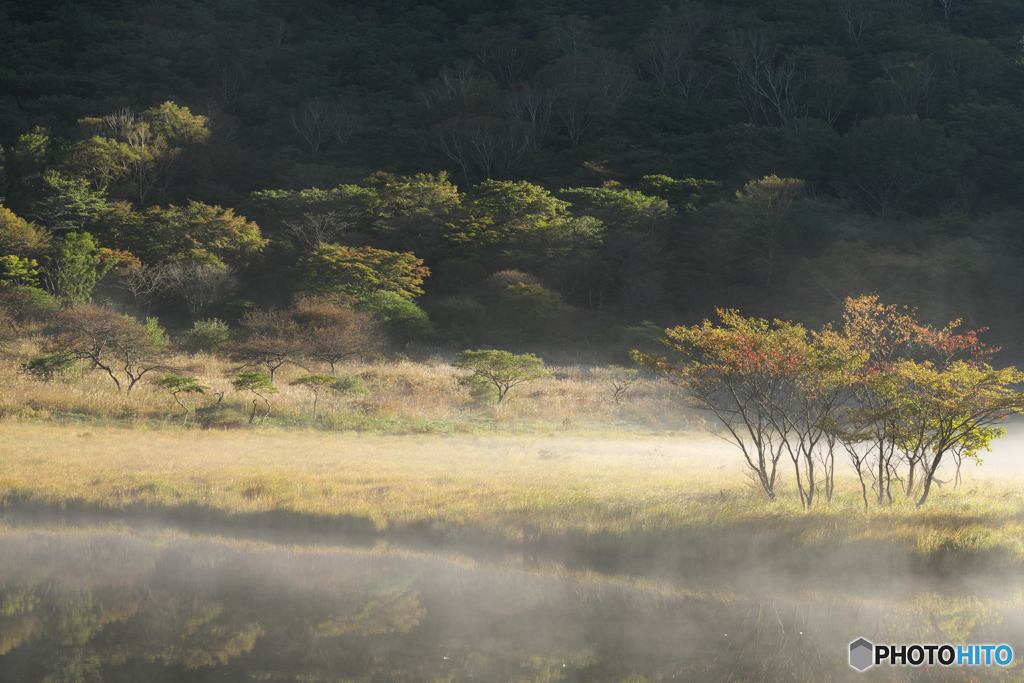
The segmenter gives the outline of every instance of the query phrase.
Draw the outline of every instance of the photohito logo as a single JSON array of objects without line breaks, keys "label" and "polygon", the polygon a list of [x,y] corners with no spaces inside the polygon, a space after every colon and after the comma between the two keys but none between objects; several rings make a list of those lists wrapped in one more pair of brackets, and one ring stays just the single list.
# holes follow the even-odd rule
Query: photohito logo
[{"label": "photohito logo", "polygon": [[862,672],[875,665],[906,666],[938,665],[945,666],[987,666],[991,665],[1006,666],[1013,662],[1013,649],[1006,644],[996,645],[989,644],[979,645],[924,645],[920,644],[902,645],[876,645],[862,637],[849,644],[849,665]]}]

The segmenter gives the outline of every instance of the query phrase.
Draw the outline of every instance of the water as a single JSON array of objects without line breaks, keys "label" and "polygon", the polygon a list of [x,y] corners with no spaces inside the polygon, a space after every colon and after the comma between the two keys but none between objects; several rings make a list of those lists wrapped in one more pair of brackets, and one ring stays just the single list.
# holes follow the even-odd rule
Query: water
[{"label": "water", "polygon": [[812,587],[747,570],[745,581],[724,583],[626,579],[554,566],[527,566],[517,557],[486,563],[378,547],[347,547],[332,539],[253,540],[115,525],[75,528],[11,522],[0,526],[0,682],[300,681],[308,683],[351,681],[742,681],[1021,680],[1023,667],[878,668],[859,674],[847,664],[848,643],[860,636],[879,643],[1009,643],[1024,658],[1024,599],[1017,583],[995,586],[942,583],[860,584],[820,577]]}]

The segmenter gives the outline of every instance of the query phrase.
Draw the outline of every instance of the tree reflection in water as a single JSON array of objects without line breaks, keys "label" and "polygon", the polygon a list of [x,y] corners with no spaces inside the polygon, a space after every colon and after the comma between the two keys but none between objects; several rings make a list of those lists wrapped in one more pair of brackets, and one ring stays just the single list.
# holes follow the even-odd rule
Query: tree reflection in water
[{"label": "tree reflection in water", "polygon": [[[854,672],[846,663],[847,644],[859,636],[890,643],[1021,642],[1023,605],[1019,594],[1009,599],[945,591],[865,598],[838,589],[785,597],[762,584],[743,593],[734,587],[700,591],[645,587],[610,579],[574,579],[555,573],[527,572],[511,567],[467,567],[435,557],[414,557],[322,547],[298,549],[197,537],[152,536],[103,532],[33,532],[0,530],[0,681],[64,683],[150,681],[515,681],[758,681],[889,680],[894,671]],[[995,667],[906,668],[897,673],[906,680],[995,680],[1008,672]]]}]

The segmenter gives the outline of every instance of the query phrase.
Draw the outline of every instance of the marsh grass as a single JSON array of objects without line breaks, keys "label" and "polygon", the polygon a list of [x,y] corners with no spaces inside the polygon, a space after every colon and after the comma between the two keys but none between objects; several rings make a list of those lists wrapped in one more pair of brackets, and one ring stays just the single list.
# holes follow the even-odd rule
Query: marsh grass
[{"label": "marsh grass", "polygon": [[[285,366],[279,370],[268,426],[400,434],[543,433],[693,431],[701,424],[700,418],[684,410],[677,396],[665,385],[651,379],[637,383],[619,407],[599,368],[567,366],[550,368],[554,377],[518,387],[500,408],[476,403],[457,379],[466,372],[453,368],[447,360],[436,356],[424,362],[403,361],[349,364],[339,371],[359,376],[369,393],[361,396],[325,392],[318,407],[319,419],[312,420],[312,393],[304,387],[288,385],[297,376],[324,368]],[[86,369],[76,375],[44,383],[18,372],[21,365],[38,351],[26,341],[0,359],[0,419],[170,425],[181,421],[183,412],[170,396],[152,383],[157,374],[125,396],[119,395],[112,381],[101,371]],[[201,354],[172,356],[167,362],[181,374],[195,377],[211,390],[203,397],[187,397],[196,410],[196,425],[209,427],[244,428],[252,409],[252,396],[232,391],[230,378],[239,368],[220,357]],[[204,413],[216,413],[216,419],[203,419]],[[224,392],[217,408],[217,392]]]},{"label": "marsh grass", "polygon": [[805,513],[791,490],[770,503],[742,484],[735,453],[716,442],[662,438],[592,439],[575,436],[388,436],[270,429],[232,432],[152,428],[141,422],[131,429],[97,425],[66,425],[25,421],[0,424],[0,504],[9,512],[43,511],[171,520],[183,523],[344,532],[435,547],[498,549],[606,572],[687,575],[779,571],[803,575],[951,575],[1018,572],[1024,567],[1024,494],[1020,479],[969,474],[961,491],[940,490],[923,510],[904,504],[863,513],[854,481],[841,481],[837,500]]}]

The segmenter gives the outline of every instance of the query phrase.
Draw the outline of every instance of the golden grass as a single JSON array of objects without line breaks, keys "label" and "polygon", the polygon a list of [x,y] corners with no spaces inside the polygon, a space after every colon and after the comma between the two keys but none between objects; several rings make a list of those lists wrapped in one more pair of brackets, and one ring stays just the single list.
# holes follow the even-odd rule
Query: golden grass
[{"label": "golden grass", "polygon": [[[321,394],[318,421],[311,420],[312,394],[306,387],[292,387],[288,383],[308,370],[296,366],[283,366],[276,375],[277,394],[270,396],[272,408],[267,424],[290,427],[394,433],[472,434],[481,432],[524,433],[693,430],[703,421],[685,411],[669,386],[653,380],[641,381],[628,392],[622,406],[617,406],[599,368],[549,367],[555,377],[515,387],[502,407],[476,405],[457,379],[466,372],[453,368],[445,359],[435,358],[423,363],[407,361],[349,364],[340,371],[360,376],[369,394],[357,395]],[[102,370],[86,370],[79,375],[42,384],[17,371],[21,364],[37,352],[32,343],[24,342],[0,361],[0,419],[22,419],[112,423],[127,422],[172,425],[182,422],[183,413],[170,396],[151,383],[159,374],[150,375],[127,396],[119,395],[113,382]],[[230,379],[238,367],[219,357],[199,354],[169,358],[168,363],[212,389],[205,397],[187,397],[195,407],[210,406],[217,400],[212,392],[225,392],[223,404],[237,424],[249,420],[253,396],[232,391]],[[309,372],[325,372],[326,368],[310,367]]]},{"label": "golden grass", "polygon": [[962,491],[939,490],[922,511],[907,505],[863,513],[854,481],[842,479],[836,501],[804,513],[792,491],[769,503],[743,484],[736,453],[717,442],[664,438],[606,439],[534,437],[392,436],[276,430],[229,432],[7,422],[0,425],[0,502],[10,510],[59,509],[121,515],[141,513],[187,520],[354,531],[455,545],[466,544],[554,553],[631,572],[640,561],[699,571],[772,563],[776,567],[806,571],[848,570],[851,566],[884,571],[953,572],[986,570],[1019,571],[1024,565],[1024,491],[1021,480],[969,472]]}]

